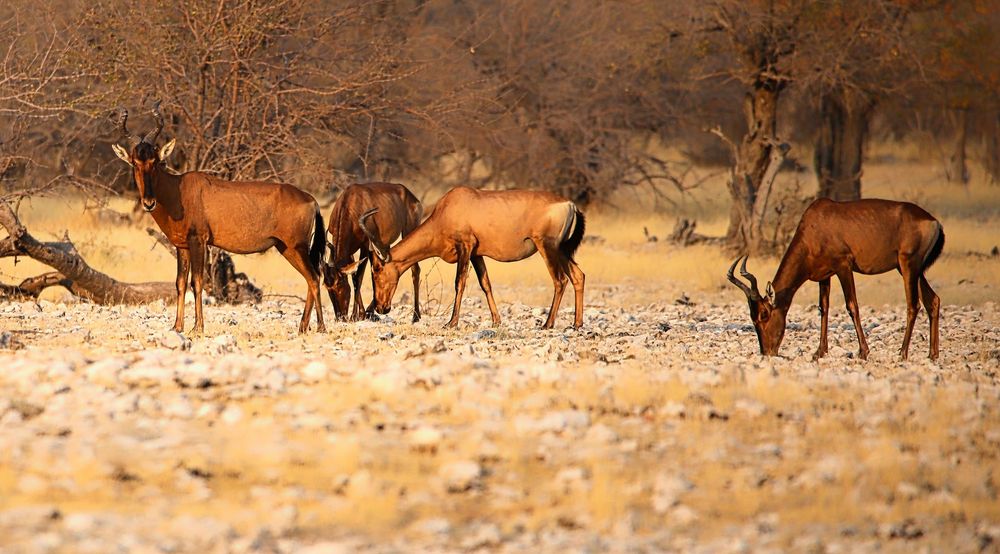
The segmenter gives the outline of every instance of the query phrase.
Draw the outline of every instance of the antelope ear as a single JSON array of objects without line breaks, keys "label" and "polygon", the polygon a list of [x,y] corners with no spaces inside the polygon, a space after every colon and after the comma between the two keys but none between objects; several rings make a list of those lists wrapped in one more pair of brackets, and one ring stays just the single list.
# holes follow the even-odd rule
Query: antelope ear
[{"label": "antelope ear", "polygon": [[113,143],[111,146],[117,157],[123,161],[131,166],[132,164],[130,157],[127,151],[122,146]]},{"label": "antelope ear", "polygon": [[772,284],[769,280],[766,286],[766,293],[767,297],[771,300],[773,300],[774,296],[774,291],[772,285]]},{"label": "antelope ear", "polygon": [[159,151],[159,160],[164,161],[169,157],[173,150],[176,144],[176,137],[162,146]]},{"label": "antelope ear", "polygon": [[361,261],[361,258],[345,266],[337,268],[340,272],[346,275],[350,275],[356,272]]}]

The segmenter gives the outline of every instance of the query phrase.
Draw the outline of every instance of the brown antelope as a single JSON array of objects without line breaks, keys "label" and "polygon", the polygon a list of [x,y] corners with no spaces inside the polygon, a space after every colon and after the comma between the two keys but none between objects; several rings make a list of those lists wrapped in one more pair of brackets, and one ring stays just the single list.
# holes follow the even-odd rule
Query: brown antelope
[{"label": "brown antelope", "polygon": [[[368,210],[377,210],[376,214],[368,219],[369,228],[382,244],[390,244],[399,236],[405,237],[422,221],[423,207],[419,200],[403,185],[390,183],[352,184],[339,196],[331,209],[327,234],[327,252],[324,265],[324,280],[337,318],[346,319],[351,297],[347,276],[351,273],[354,290],[354,306],[351,319],[356,321],[363,317],[362,301],[360,288],[366,262],[372,254],[369,240],[361,226],[360,218]],[[419,291],[420,268],[418,264],[413,264],[412,271],[414,302],[413,322],[420,320]],[[352,266],[354,253],[360,251],[358,263],[350,273],[344,269]]]},{"label": "brown antelope", "polygon": [[457,264],[454,305],[452,315],[445,327],[457,327],[460,307],[470,262],[475,270],[481,287],[486,295],[494,326],[500,324],[500,317],[493,297],[484,257],[504,262],[519,261],[539,252],[548,267],[554,286],[554,294],[549,314],[542,328],[552,328],[567,281],[572,281],[575,293],[575,327],[581,327],[583,320],[583,299],[585,275],[572,258],[583,238],[585,223],[583,213],[571,202],[552,193],[526,190],[482,191],[457,186],[439,200],[430,216],[412,232],[390,249],[367,225],[367,221],[375,212],[370,210],[363,215],[359,223],[371,242],[376,255],[373,264],[375,299],[374,311],[380,314],[387,313],[401,273],[422,260],[437,256],[448,262]]},{"label": "brown antelope", "polygon": [[144,210],[149,213],[177,250],[177,270],[176,285],[178,297],[174,331],[183,332],[184,302],[189,271],[193,281],[196,321],[193,330],[198,333],[204,332],[201,295],[208,245],[239,254],[257,253],[275,247],[306,280],[308,289],[304,313],[299,325],[300,334],[308,329],[311,309],[315,306],[318,330],[325,331],[319,293],[320,265],[325,244],[323,219],[317,203],[312,196],[291,185],[265,182],[240,182],[226,181],[201,172],[174,173],[166,170],[165,161],[175,147],[176,138],[157,149],[154,144],[164,124],[158,102],[153,111],[156,127],[136,142],[126,127],[127,110],[121,109],[118,123],[124,139],[132,144],[128,150],[117,144],[112,145],[116,155],[131,166]]},{"label": "brown antelope", "polygon": [[939,323],[940,299],[928,283],[924,274],[941,253],[944,243],[943,226],[923,209],[911,203],[874,199],[845,202],[818,199],[807,208],[771,282],[767,286],[767,297],[762,297],[758,290],[756,277],[746,271],[746,258],[742,258],[741,273],[749,282],[749,287],[732,275],[740,258],[734,261],[728,272],[728,279],[745,293],[762,354],[776,356],[784,334],[786,315],[795,293],[806,280],[819,281],[819,305],[821,317],[820,341],[814,360],[826,355],[830,278],[836,274],[842,286],[847,308],[852,317],[860,346],[860,359],[867,359],[869,350],[861,324],[853,276],[854,272],[868,275],[879,274],[895,269],[902,274],[907,306],[907,320],[901,351],[901,359],[907,359],[909,343],[921,300],[928,313],[930,322],[930,359],[937,359],[939,352]]}]

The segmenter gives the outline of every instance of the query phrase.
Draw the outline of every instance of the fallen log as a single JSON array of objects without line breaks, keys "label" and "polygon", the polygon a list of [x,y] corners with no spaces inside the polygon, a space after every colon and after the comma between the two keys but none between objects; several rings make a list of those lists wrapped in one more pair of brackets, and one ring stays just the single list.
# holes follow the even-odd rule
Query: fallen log
[{"label": "fallen log", "polygon": [[67,237],[57,242],[41,242],[30,234],[7,202],[0,201],[0,223],[7,231],[9,236],[0,241],[0,257],[26,256],[51,267],[57,271],[26,279],[19,286],[4,285],[0,290],[0,296],[37,298],[41,291],[51,286],[63,286],[74,295],[103,305],[120,304],[139,304],[162,300],[172,304],[176,299],[175,283],[169,282],[124,283],[90,267]]}]

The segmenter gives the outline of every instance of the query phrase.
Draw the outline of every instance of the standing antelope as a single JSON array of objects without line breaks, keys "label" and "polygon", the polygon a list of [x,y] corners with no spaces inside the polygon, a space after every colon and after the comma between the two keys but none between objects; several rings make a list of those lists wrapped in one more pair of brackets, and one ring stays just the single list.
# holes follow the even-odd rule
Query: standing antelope
[{"label": "standing antelope", "polygon": [[195,332],[204,333],[201,293],[208,245],[234,253],[243,254],[262,252],[274,246],[306,280],[308,289],[304,313],[299,325],[300,334],[308,330],[311,310],[315,307],[319,331],[325,331],[319,292],[320,264],[325,244],[323,220],[317,203],[312,196],[291,185],[265,182],[240,182],[226,181],[201,172],[189,172],[178,175],[166,170],[164,161],[174,149],[176,138],[157,149],[154,144],[164,124],[158,101],[153,110],[156,128],[135,141],[126,126],[127,110],[121,109],[118,123],[124,139],[129,143],[136,142],[129,150],[117,144],[112,145],[116,155],[131,166],[144,210],[149,213],[177,250],[177,309],[174,331],[183,332],[184,302],[189,271],[192,276],[195,299]]},{"label": "standing antelope", "polygon": [[941,253],[944,243],[943,227],[932,215],[912,203],[873,199],[845,202],[817,199],[806,209],[772,282],[767,285],[768,298],[760,296],[755,277],[746,271],[746,258],[742,258],[741,273],[750,283],[749,287],[734,276],[733,272],[740,259],[734,261],[728,272],[728,279],[745,293],[762,355],[776,355],[784,334],[786,314],[796,291],[807,280],[818,281],[821,322],[820,342],[814,360],[827,353],[827,327],[831,276],[836,275],[841,282],[847,307],[852,317],[860,346],[860,359],[867,359],[869,350],[861,324],[853,276],[854,272],[870,275],[883,273],[895,269],[902,274],[907,304],[907,322],[901,350],[902,359],[907,359],[912,330],[919,310],[918,296],[928,313],[930,322],[930,359],[937,359],[939,352],[939,322],[940,300],[923,275]]},{"label": "standing antelope", "polygon": [[387,313],[401,273],[422,260],[437,256],[450,263],[457,263],[454,309],[446,327],[457,327],[460,308],[470,261],[475,270],[480,284],[486,296],[494,325],[499,325],[500,319],[492,293],[484,256],[503,262],[519,261],[539,252],[547,266],[554,284],[554,294],[548,317],[542,328],[552,328],[567,281],[572,281],[575,293],[575,328],[581,327],[583,320],[583,299],[585,275],[572,258],[582,240],[585,227],[584,214],[571,202],[552,193],[526,190],[481,191],[465,187],[458,187],[451,190],[440,199],[430,216],[410,234],[390,249],[367,225],[367,221],[375,212],[371,209],[361,217],[359,224],[372,243],[377,258],[373,262],[375,297],[374,311],[381,314]]},{"label": "standing antelope", "polygon": [[[360,287],[365,265],[371,255],[370,242],[361,226],[360,217],[368,210],[377,210],[377,214],[369,220],[376,227],[371,233],[377,236],[381,244],[390,244],[399,236],[405,237],[421,222],[423,207],[419,200],[403,185],[388,183],[351,184],[338,198],[331,209],[327,234],[327,253],[324,266],[324,281],[337,317],[341,319],[346,318],[351,298],[347,275],[352,273],[354,292],[354,306],[351,319],[356,321],[363,317],[362,301]],[[414,299],[413,322],[420,320],[419,291],[420,267],[413,263],[412,272]],[[358,263],[351,272],[344,271],[354,263],[353,255],[360,250]]]}]

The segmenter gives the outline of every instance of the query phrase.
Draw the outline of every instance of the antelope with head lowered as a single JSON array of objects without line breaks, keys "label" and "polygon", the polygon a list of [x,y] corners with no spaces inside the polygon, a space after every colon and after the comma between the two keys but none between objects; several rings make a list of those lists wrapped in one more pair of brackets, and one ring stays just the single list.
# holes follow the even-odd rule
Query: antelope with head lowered
[{"label": "antelope with head lowered", "polygon": [[376,212],[370,210],[363,215],[359,223],[371,242],[376,255],[373,265],[375,296],[374,311],[380,314],[388,313],[400,275],[419,261],[437,256],[448,262],[457,264],[454,305],[452,315],[445,327],[456,327],[459,321],[460,307],[470,262],[475,270],[481,287],[486,295],[494,326],[501,321],[493,296],[484,257],[504,262],[519,261],[539,252],[546,264],[554,284],[554,295],[549,313],[543,328],[553,327],[567,281],[572,282],[575,293],[575,327],[581,327],[583,320],[583,299],[585,275],[572,258],[583,238],[585,226],[584,216],[573,203],[552,193],[526,190],[483,191],[457,186],[439,200],[430,216],[411,233],[390,249],[366,223]]},{"label": "antelope with head lowered", "polygon": [[[399,236],[405,237],[421,222],[423,207],[419,200],[403,185],[390,183],[351,184],[338,198],[331,209],[327,234],[327,254],[324,266],[324,281],[337,317],[341,319],[347,318],[351,292],[347,279],[350,274],[354,289],[354,306],[351,319],[357,321],[364,316],[360,288],[365,266],[372,254],[367,236],[361,226],[361,216],[368,210],[377,210],[366,222],[371,233],[376,236],[381,244],[390,244]],[[414,303],[413,322],[420,320],[419,291],[420,267],[415,263],[411,269],[413,281]],[[360,251],[358,263],[354,264],[353,254]]]},{"label": "antelope with head lowered", "polygon": [[826,355],[830,281],[834,274],[842,285],[847,308],[852,317],[860,346],[859,357],[866,360],[869,350],[861,324],[853,276],[854,272],[870,275],[896,270],[902,274],[907,308],[907,320],[901,350],[902,359],[907,359],[911,335],[921,300],[928,313],[930,322],[930,359],[937,359],[939,352],[939,331],[940,299],[928,283],[924,274],[941,253],[944,243],[943,227],[935,218],[921,208],[911,203],[874,199],[845,202],[820,199],[813,202],[804,213],[790,244],[781,261],[772,283],[768,283],[766,298],[759,293],[756,277],[746,271],[746,258],[742,258],[741,273],[751,286],[738,280],[733,273],[740,258],[734,261],[728,272],[728,279],[745,293],[762,355],[776,355],[784,335],[786,315],[795,293],[806,280],[819,281],[819,305],[821,317],[820,341],[814,360]]},{"label": "antelope with head lowered", "polygon": [[308,329],[311,310],[315,307],[318,329],[325,330],[319,293],[320,266],[325,244],[323,220],[317,203],[312,196],[291,185],[265,182],[240,182],[226,181],[201,172],[189,172],[178,175],[166,170],[165,161],[175,146],[175,138],[157,149],[154,144],[164,124],[158,101],[153,111],[157,127],[136,141],[127,129],[127,110],[121,109],[118,122],[123,137],[129,144],[128,149],[114,143],[113,148],[118,157],[130,165],[144,210],[148,212],[177,250],[177,309],[174,330],[181,333],[184,323],[184,298],[190,271],[195,297],[195,332],[204,332],[201,296],[208,245],[239,254],[257,253],[275,247],[306,280],[308,288],[304,313],[299,325],[300,334]]}]

